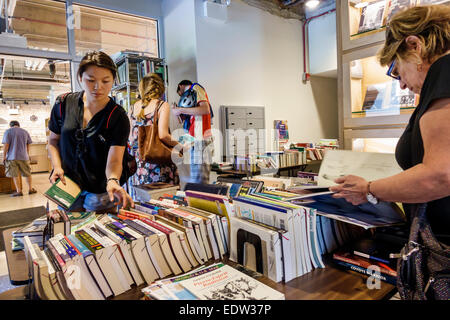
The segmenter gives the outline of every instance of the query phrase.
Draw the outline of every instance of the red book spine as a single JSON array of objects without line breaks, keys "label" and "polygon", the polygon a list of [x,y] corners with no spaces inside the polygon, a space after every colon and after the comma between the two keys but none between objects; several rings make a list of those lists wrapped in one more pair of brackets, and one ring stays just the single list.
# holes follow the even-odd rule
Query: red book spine
[{"label": "red book spine", "polygon": [[369,266],[374,265],[378,266],[380,268],[380,272],[396,277],[397,276],[397,272],[389,270],[381,266],[375,261],[371,262],[358,257],[358,258],[341,254],[337,253],[336,253],[332,255],[334,259],[346,262],[355,265],[360,266],[364,268],[368,268]]},{"label": "red book spine", "polygon": [[154,221],[150,220],[146,218],[142,218],[144,219],[139,219],[142,221],[153,227],[158,230],[165,233],[165,234],[169,234],[174,231],[169,229]]}]

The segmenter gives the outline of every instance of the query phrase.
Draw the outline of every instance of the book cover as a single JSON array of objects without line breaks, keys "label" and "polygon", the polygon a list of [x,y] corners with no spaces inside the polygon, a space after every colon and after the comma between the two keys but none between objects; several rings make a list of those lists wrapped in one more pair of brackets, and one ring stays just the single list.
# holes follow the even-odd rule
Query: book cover
[{"label": "book cover", "polygon": [[381,273],[395,277],[397,276],[397,272],[389,266],[383,263],[352,254],[352,253],[344,250],[340,250],[333,254],[333,260],[337,260],[342,261],[358,266],[368,269],[371,266],[375,266],[379,267]]},{"label": "book cover", "polygon": [[202,274],[195,277],[186,279],[180,282],[184,287],[201,300],[285,300],[284,294],[275,290],[255,279],[250,277],[226,264],[215,270]]},{"label": "book cover", "polygon": [[384,102],[385,98],[387,84],[385,83],[379,83],[377,84],[368,85],[366,91],[366,92],[362,108],[363,111],[367,111],[369,110],[374,111],[383,109],[385,106]]},{"label": "book cover", "polygon": [[397,278],[381,272],[372,272],[367,268],[361,266],[355,265],[351,263],[339,260],[334,260],[335,264],[342,267],[348,270],[351,270],[365,275],[374,277],[391,284],[396,285],[397,279]]},{"label": "book cover", "polygon": [[44,194],[48,199],[54,202],[65,209],[68,210],[77,199],[81,193],[80,187],[72,180],[66,176],[65,177],[66,182],[65,186],[59,178]]},{"label": "book cover", "polygon": [[389,22],[394,15],[399,12],[415,5],[416,1],[417,0],[390,0],[390,2],[388,10],[387,19],[386,21]]},{"label": "book cover", "polygon": [[358,30],[358,33],[369,31],[381,28],[383,26],[385,10],[386,6],[386,0],[379,0],[370,2],[362,9],[361,13],[360,22]]},{"label": "book cover", "polygon": [[414,107],[416,106],[417,98],[415,94],[411,91],[408,89],[401,90],[400,83],[398,80],[393,80],[391,86],[391,91],[389,105],[390,108],[397,108]]}]

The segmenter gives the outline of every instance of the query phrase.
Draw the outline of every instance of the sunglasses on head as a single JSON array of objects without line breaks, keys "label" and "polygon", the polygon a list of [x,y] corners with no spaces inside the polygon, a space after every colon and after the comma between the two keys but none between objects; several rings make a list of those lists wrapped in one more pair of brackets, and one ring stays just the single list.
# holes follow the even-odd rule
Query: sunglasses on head
[{"label": "sunglasses on head", "polygon": [[386,74],[387,75],[397,80],[401,80],[401,77],[396,73],[394,73],[394,71],[396,63],[396,59],[394,59],[392,63],[390,65]]}]

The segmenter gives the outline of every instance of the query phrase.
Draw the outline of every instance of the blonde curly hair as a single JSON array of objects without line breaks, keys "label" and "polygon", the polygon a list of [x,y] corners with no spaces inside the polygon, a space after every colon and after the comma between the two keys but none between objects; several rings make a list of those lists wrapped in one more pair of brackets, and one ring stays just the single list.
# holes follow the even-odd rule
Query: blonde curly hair
[{"label": "blonde curly hair", "polygon": [[396,59],[405,60],[412,56],[408,53],[407,46],[404,40],[409,36],[413,35],[418,37],[422,44],[421,58],[431,63],[444,54],[450,49],[450,7],[445,5],[429,5],[427,6],[415,6],[395,14],[387,24],[386,31],[385,44],[378,54],[379,63],[383,66],[389,65]]},{"label": "blonde curly hair", "polygon": [[139,91],[141,98],[142,106],[137,118],[141,120],[145,119],[145,115],[144,110],[149,104],[153,99],[161,99],[161,98],[165,92],[165,88],[164,83],[162,79],[157,73],[151,73],[144,76],[141,80],[139,84]]}]

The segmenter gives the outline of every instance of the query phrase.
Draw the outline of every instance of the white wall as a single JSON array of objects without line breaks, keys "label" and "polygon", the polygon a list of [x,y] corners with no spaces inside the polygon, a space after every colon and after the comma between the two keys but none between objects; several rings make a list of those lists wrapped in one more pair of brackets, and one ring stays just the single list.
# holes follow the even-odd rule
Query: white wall
[{"label": "white wall", "polygon": [[[163,22],[164,28],[165,58],[168,65],[168,77],[169,81],[168,92],[168,99],[170,103],[174,102],[178,102],[178,96],[176,92],[177,85],[181,80],[188,79],[192,81],[197,81],[197,48],[195,26],[195,12],[193,0],[164,0],[162,4]],[[172,116],[171,120],[172,131],[179,126],[178,120]]]},{"label": "white wall", "polygon": [[[281,18],[245,4],[239,0],[233,0],[228,10],[228,19],[224,24],[203,16],[203,0],[196,0],[197,69],[198,81],[205,86],[214,109],[216,116],[213,122],[214,128],[219,128],[219,106],[224,105],[251,106],[266,106],[266,128],[273,128],[273,120],[287,120],[292,141],[302,141],[315,142],[322,138],[334,138],[338,137],[337,118],[324,117],[324,108],[337,109],[337,96],[335,105],[317,106],[310,82],[304,85],[301,80],[303,70],[302,23],[298,20],[289,20]],[[273,149],[272,141],[267,137],[266,149]],[[319,87],[315,90],[318,95],[329,93]],[[337,128],[335,132],[329,128]]]},{"label": "white wall", "polygon": [[336,77],[337,75],[337,57],[336,22],[336,12],[334,12],[314,19],[309,22],[308,29],[309,68],[309,73],[315,75],[325,75]]}]

